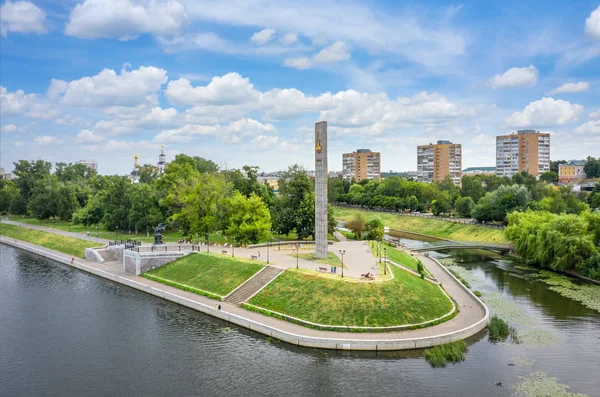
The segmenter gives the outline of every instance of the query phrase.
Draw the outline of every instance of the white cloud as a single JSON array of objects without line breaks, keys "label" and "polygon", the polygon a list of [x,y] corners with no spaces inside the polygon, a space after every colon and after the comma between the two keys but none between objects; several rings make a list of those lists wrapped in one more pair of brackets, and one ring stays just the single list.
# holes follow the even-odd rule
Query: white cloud
[{"label": "white cloud", "polygon": [[177,110],[174,108],[163,109],[159,107],[155,107],[148,109],[142,105],[134,108],[118,107],[113,107],[104,112],[116,116],[111,120],[102,120],[97,122],[94,127],[94,131],[108,135],[120,135],[133,133],[145,129],[151,129],[155,130],[161,128],[173,126],[179,121],[176,118],[178,114]]},{"label": "white cloud", "polygon": [[549,95],[560,93],[579,93],[588,91],[589,87],[589,83],[580,81],[576,83],[566,83],[559,86],[549,92]]},{"label": "white cloud", "polygon": [[56,106],[39,97],[35,94],[27,94],[22,90],[18,90],[10,93],[5,87],[0,86],[0,115],[7,116],[25,115],[30,117],[46,119],[55,117],[60,113]]},{"label": "white cloud", "polygon": [[5,133],[9,133],[18,132],[20,128],[13,124],[8,124],[6,125],[1,127],[0,130],[1,132]]},{"label": "white cloud", "polygon": [[253,34],[250,40],[254,43],[259,45],[263,45],[270,41],[274,39],[276,33],[275,29],[267,28]]},{"label": "white cloud", "polygon": [[189,143],[195,141],[199,142],[207,136],[218,135],[223,140],[227,142],[234,143],[240,142],[247,137],[254,137],[267,134],[276,134],[277,132],[274,126],[268,123],[264,124],[249,118],[242,118],[226,126],[216,125],[208,125],[188,124],[176,129],[166,130],[162,131],[154,137],[153,142],[176,143]]},{"label": "white cloud", "polygon": [[64,141],[63,140],[53,136],[39,136],[34,138],[34,142],[40,145],[47,145],[60,144]]},{"label": "white cloud", "polygon": [[501,74],[497,74],[490,80],[489,84],[493,89],[523,87],[532,87],[537,83],[538,71],[536,67],[532,65],[528,66],[529,67],[519,68],[514,67]]},{"label": "white cloud", "polygon": [[7,37],[8,32],[28,33],[33,32],[33,33],[42,34],[47,32],[47,28],[44,24],[46,15],[44,11],[29,1],[21,1],[13,2],[9,0],[0,7],[0,33],[3,37]]},{"label": "white cloud", "polygon": [[[319,39],[325,37],[333,41],[342,41],[353,47],[361,48],[369,51],[396,55],[411,61],[426,65],[433,69],[449,68],[457,58],[465,55],[468,42],[467,33],[462,30],[451,28],[445,10],[433,9],[420,19],[408,6],[405,11],[397,10],[383,14],[368,3],[353,1],[341,2],[333,0],[307,0],[300,2],[252,0],[231,0],[224,2],[216,2],[209,0],[186,1],[186,9],[191,17],[223,25],[253,27],[257,26],[266,27],[279,31],[294,32],[302,36]],[[324,40],[319,40],[320,45],[326,44]]]},{"label": "white cloud", "polygon": [[298,40],[298,35],[295,33],[287,33],[282,37],[280,39],[281,44],[286,45],[291,45],[297,42]]},{"label": "white cloud", "polygon": [[68,82],[61,80],[55,79],[53,78],[49,87],[46,94],[48,98],[53,99],[57,98],[58,97],[65,92],[68,88]]},{"label": "white cloud", "polygon": [[589,118],[596,119],[596,118],[600,118],[600,109],[598,109],[598,110],[589,114]]},{"label": "white cloud", "polygon": [[315,65],[323,65],[336,63],[350,58],[351,57],[347,50],[345,43],[341,41],[338,41],[322,49],[311,58],[306,57],[288,58],[284,59],[284,66],[294,68],[301,70],[308,69]]},{"label": "white cloud", "polygon": [[248,101],[255,100],[259,94],[253,87],[248,78],[244,78],[237,73],[229,73],[221,77],[214,77],[208,85],[204,86],[192,87],[189,80],[182,78],[169,82],[165,94],[170,102],[175,105],[192,104],[223,104],[242,103]]},{"label": "white cloud", "polygon": [[330,64],[339,62],[350,58],[350,55],[347,50],[346,45],[343,41],[336,41],[336,42],[324,48],[317,54],[313,58],[314,62],[320,64]]},{"label": "white cloud", "polygon": [[88,39],[105,38],[117,38],[121,40],[131,40],[142,34],[152,34],[160,36],[173,36],[180,33],[189,20],[183,5],[179,2],[171,0],[165,1],[133,2],[129,0],[87,0],[77,5],[71,12],[69,20],[65,27],[65,35]]},{"label": "white cloud", "polygon": [[[107,106],[132,106],[141,103],[156,101],[154,97],[161,87],[168,79],[166,70],[152,66],[148,67],[143,66],[138,69],[130,71],[123,69],[119,75],[113,69],[104,69],[97,75],[83,78],[69,82],[62,98],[63,103],[74,106],[86,106],[90,107]],[[54,80],[50,87],[59,85]]]},{"label": "white cloud", "polygon": [[302,70],[308,69],[312,67],[312,61],[310,58],[306,57],[298,57],[294,58],[286,58],[284,61],[284,66]]},{"label": "white cloud", "polygon": [[532,102],[525,107],[523,111],[513,113],[510,117],[505,120],[506,126],[521,127],[528,127],[532,126],[539,127],[547,127],[561,125],[576,121],[579,116],[583,113],[584,108],[580,105],[561,100],[556,100],[550,97],[543,97],[542,99]]},{"label": "white cloud", "polygon": [[576,134],[600,134],[600,120],[595,120],[597,121],[590,121],[576,128],[575,131]]},{"label": "white cloud", "polygon": [[54,120],[55,125],[56,124],[68,126],[79,125],[88,125],[89,123],[88,121],[82,118],[73,116],[69,114],[67,114]]},{"label": "white cloud", "polygon": [[24,143],[20,141],[15,141],[14,144],[15,146],[20,147],[24,146]]},{"label": "white cloud", "polygon": [[77,134],[75,138],[75,142],[80,143],[96,143],[101,142],[106,139],[105,138],[104,136],[98,135],[93,131],[92,131],[86,129],[82,130]]},{"label": "white cloud", "polygon": [[590,16],[586,19],[585,30],[586,34],[593,39],[600,40],[600,5],[595,10],[591,12]]},{"label": "white cloud", "polygon": [[156,150],[160,149],[160,144],[151,143],[147,141],[143,140],[138,142],[126,141],[109,140],[106,144],[102,145],[89,145],[85,147],[91,152],[104,152],[108,153],[113,157],[115,152],[127,153],[131,153],[133,147],[137,150],[144,149]]}]

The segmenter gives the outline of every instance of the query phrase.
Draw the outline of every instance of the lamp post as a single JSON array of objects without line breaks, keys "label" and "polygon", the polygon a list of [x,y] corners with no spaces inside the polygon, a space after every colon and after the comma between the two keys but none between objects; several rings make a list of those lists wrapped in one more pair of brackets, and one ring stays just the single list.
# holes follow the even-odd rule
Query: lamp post
[{"label": "lamp post", "polygon": [[341,256],[342,262],[342,267],[341,265],[342,270],[342,274],[341,276],[343,279],[344,275],[344,259],[343,259],[346,252],[345,250],[339,250],[339,252]]},{"label": "lamp post", "polygon": [[269,251],[270,241],[271,240],[267,241],[267,260],[266,262],[268,266],[269,263]]},{"label": "lamp post", "polygon": [[115,226],[115,243],[117,242],[118,238],[118,226]]},{"label": "lamp post", "polygon": [[72,220],[70,220],[69,223],[69,232],[71,232],[71,228]]},{"label": "lamp post", "polygon": [[98,224],[95,225],[95,230],[97,241],[99,241],[98,234]]},{"label": "lamp post", "polygon": [[232,249],[232,257],[234,257],[234,250],[235,242],[235,238],[233,238]]},{"label": "lamp post", "polygon": [[385,261],[384,262],[384,275],[386,275],[387,263],[387,248],[384,248]]},{"label": "lamp post", "polygon": [[205,234],[205,240],[207,247],[207,254],[209,251],[209,234],[207,231]]},{"label": "lamp post", "polygon": [[379,263],[381,263],[382,259],[382,247],[381,238],[378,243],[379,243],[379,250],[378,248],[379,256]]},{"label": "lamp post", "polygon": [[297,269],[299,269],[299,244],[296,244],[295,246],[296,250],[297,262]]}]

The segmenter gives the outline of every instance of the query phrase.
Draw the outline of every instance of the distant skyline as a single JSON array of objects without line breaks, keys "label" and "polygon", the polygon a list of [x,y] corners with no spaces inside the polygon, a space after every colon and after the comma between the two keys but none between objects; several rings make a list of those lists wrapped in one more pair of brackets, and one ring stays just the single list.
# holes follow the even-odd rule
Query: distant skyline
[{"label": "distant skyline", "polygon": [[205,0],[87,0],[65,1],[0,1],[0,166],[9,173],[18,159],[76,162],[93,158],[103,174],[127,174],[132,168],[134,154],[138,152],[141,164],[157,164],[161,144],[165,143],[168,162],[178,153],[209,158],[225,169],[257,164],[265,172],[285,169],[294,162],[313,170],[314,122],[328,120],[330,170],[342,171],[342,154],[364,147],[381,153],[381,170],[416,171],[417,146],[446,139],[463,145],[463,168],[495,165],[495,137],[524,128],[551,133],[551,159],[582,159],[589,155],[600,157],[600,1],[526,1],[485,2],[411,1],[406,2],[254,0],[209,1]]}]

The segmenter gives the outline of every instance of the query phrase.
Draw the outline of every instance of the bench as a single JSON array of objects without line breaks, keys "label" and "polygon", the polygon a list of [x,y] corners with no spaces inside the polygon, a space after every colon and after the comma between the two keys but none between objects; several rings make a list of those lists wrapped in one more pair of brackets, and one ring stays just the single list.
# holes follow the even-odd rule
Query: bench
[{"label": "bench", "polygon": [[255,255],[251,255],[251,259],[253,260],[257,260],[258,258],[259,257]]},{"label": "bench", "polygon": [[226,250],[222,250],[222,254],[226,254],[229,252]]},{"label": "bench", "polygon": [[317,270],[323,272],[329,272],[329,270],[325,267],[317,267]]},{"label": "bench", "polygon": [[369,279],[373,279],[374,278],[373,274],[372,274],[369,272],[365,274],[361,274],[361,277]]}]

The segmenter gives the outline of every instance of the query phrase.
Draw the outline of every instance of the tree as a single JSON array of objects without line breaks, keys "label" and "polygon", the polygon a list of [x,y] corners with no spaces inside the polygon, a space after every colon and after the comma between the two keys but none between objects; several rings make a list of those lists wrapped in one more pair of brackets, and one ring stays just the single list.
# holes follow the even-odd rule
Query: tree
[{"label": "tree", "polygon": [[508,216],[508,226],[504,232],[515,247],[518,254],[529,264],[558,271],[564,271],[581,267],[589,258],[597,253],[597,249],[594,243],[594,237],[590,230],[589,220],[585,217],[569,214],[558,215],[545,212],[526,211],[528,212],[514,212]]},{"label": "tree", "polygon": [[86,180],[97,174],[97,171],[86,165],[81,163],[73,163],[57,162],[55,165],[55,171],[54,173],[58,178],[60,182],[71,182],[81,180]]},{"label": "tree", "polygon": [[7,180],[0,180],[0,213],[5,213],[10,211],[10,207],[13,202],[19,195],[19,191],[15,183],[11,181]]},{"label": "tree", "polygon": [[473,217],[479,221],[496,221],[505,222],[508,214],[516,210],[525,210],[529,201],[531,201],[531,195],[529,191],[525,186],[517,185],[507,186],[503,185],[496,190],[485,195],[474,208],[472,212]]},{"label": "tree", "polygon": [[28,202],[35,184],[39,180],[51,174],[52,164],[49,162],[41,160],[34,161],[20,160],[15,163],[14,173],[18,178],[14,181],[19,189],[21,196]]},{"label": "tree", "polygon": [[143,183],[141,183],[132,185],[129,193],[131,204],[131,208],[129,212],[129,222],[134,228],[136,234],[140,231],[145,231],[148,235],[150,230],[154,228],[164,220],[163,215],[159,209],[158,205],[158,201],[151,186]]},{"label": "tree", "polygon": [[334,203],[338,201],[339,196],[345,194],[343,183],[342,179],[338,178],[328,178],[328,203]]},{"label": "tree", "polygon": [[235,242],[246,245],[260,242],[266,240],[270,237],[271,221],[270,213],[268,208],[260,197],[254,193],[247,197],[237,191],[229,200],[228,211],[228,225],[224,232],[226,236],[232,238]]},{"label": "tree", "polygon": [[362,234],[365,230],[366,226],[366,221],[364,215],[361,213],[355,213],[353,217],[350,221],[346,223],[346,227],[354,233],[357,239],[361,239]]},{"label": "tree", "polygon": [[215,173],[219,171],[219,167],[217,164],[210,160],[201,157],[195,156],[194,155],[193,159],[195,163],[195,166],[198,172],[203,173]]},{"label": "tree", "polygon": [[584,166],[584,171],[586,175],[587,178],[596,178],[600,177],[600,158],[597,159],[591,156],[587,156],[586,162]]},{"label": "tree", "polygon": [[384,225],[382,221],[378,218],[374,218],[367,222],[365,228],[365,238],[368,240],[378,240],[378,241],[383,239],[384,231]]},{"label": "tree", "polygon": [[457,212],[460,217],[469,218],[472,216],[472,212],[475,206],[475,204],[472,198],[467,196],[468,197],[460,197],[456,200],[455,207]]},{"label": "tree", "polygon": [[549,172],[542,173],[540,176],[540,181],[542,181],[548,183],[557,183],[558,181],[558,175],[557,173],[553,171],[549,171]]},{"label": "tree", "polygon": [[296,224],[295,229],[299,239],[303,239],[315,236],[315,192],[310,192],[304,196],[304,198],[300,204],[295,216]]},{"label": "tree", "polygon": [[28,203],[28,209],[35,218],[42,220],[58,216],[58,203],[60,199],[60,190],[61,186],[56,175],[46,175],[41,179],[36,180],[30,193],[30,199]]},{"label": "tree", "polygon": [[461,197],[470,197],[473,202],[477,202],[479,199],[485,195],[485,189],[480,175],[468,176],[470,175],[466,175],[462,177]]},{"label": "tree", "polygon": [[152,184],[158,179],[159,173],[156,167],[152,165],[148,164],[143,164],[145,165],[140,166],[138,170],[139,184]]},{"label": "tree", "polygon": [[[273,197],[273,204],[271,208],[273,225],[274,230],[280,233],[287,235],[297,227],[298,223],[297,217],[301,206],[304,201],[304,210],[306,211],[309,200],[305,202],[305,197],[313,191],[313,184],[304,169],[297,165],[294,165],[289,167],[283,178],[279,179],[279,194],[278,198]],[[308,223],[308,213],[304,216]],[[312,217],[314,218],[314,202],[313,205],[313,213]]]},{"label": "tree", "polygon": [[432,212],[435,216],[439,216],[439,215],[444,213],[448,214],[451,210],[451,206],[450,202],[446,199],[442,198],[443,199],[433,200],[431,207]]},{"label": "tree", "polygon": [[412,211],[415,211],[417,208],[419,204],[418,199],[413,195],[409,197],[407,203],[408,208]]}]

